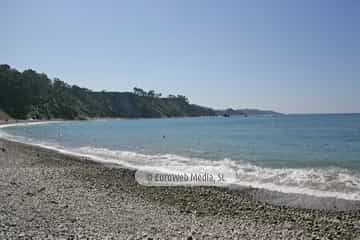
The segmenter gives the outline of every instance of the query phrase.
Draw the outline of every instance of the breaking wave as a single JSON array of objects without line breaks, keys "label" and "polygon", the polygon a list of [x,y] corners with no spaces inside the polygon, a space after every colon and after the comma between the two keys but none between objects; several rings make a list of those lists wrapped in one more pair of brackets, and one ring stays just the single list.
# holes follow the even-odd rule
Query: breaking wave
[{"label": "breaking wave", "polygon": [[113,150],[105,148],[97,148],[88,146],[77,148],[67,148],[51,143],[39,142],[22,137],[10,135],[0,130],[0,137],[6,138],[12,140],[39,146],[49,149],[55,150],[59,152],[88,158],[93,161],[104,163],[109,163],[133,169],[142,169],[148,167],[158,167],[163,171],[172,166],[219,166],[228,168],[236,172],[236,179],[230,183],[242,186],[258,188],[287,193],[305,194],[320,197],[331,197],[349,200],[360,200],[360,173],[348,169],[332,167],[326,168],[269,168],[257,166],[248,162],[226,158],[218,161],[198,158],[192,158],[171,154],[148,154],[126,151]]},{"label": "breaking wave", "polygon": [[157,167],[157,166],[163,170],[167,167],[176,166],[219,166],[229,168],[236,172],[236,180],[230,184],[237,184],[243,186],[247,186],[288,193],[306,194],[321,197],[332,197],[350,200],[360,200],[360,174],[343,168],[280,168],[278,169],[261,167],[243,161],[228,159],[228,158],[218,161],[195,158],[190,158],[172,154],[163,154],[149,155],[140,153],[125,151],[117,151],[104,148],[83,147],[72,150],[76,153],[91,158],[97,161],[113,163],[136,169],[148,166]]}]

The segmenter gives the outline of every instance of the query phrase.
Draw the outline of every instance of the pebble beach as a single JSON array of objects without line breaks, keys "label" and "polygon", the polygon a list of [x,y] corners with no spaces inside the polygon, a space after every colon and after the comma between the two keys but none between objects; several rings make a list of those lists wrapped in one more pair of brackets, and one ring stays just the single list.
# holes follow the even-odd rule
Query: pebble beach
[{"label": "pebble beach", "polygon": [[270,194],[262,193],[255,189],[229,189],[213,187],[146,187],[138,184],[135,180],[133,170],[111,165],[99,164],[80,157],[76,157],[33,146],[1,139],[0,148],[0,239],[7,239],[360,239],[360,210],[307,209],[268,203],[259,199]]}]

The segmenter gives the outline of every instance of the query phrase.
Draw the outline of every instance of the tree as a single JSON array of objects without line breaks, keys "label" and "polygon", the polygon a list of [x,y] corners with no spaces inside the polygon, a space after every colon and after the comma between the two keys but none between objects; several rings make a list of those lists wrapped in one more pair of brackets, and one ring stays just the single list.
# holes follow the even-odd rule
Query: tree
[{"label": "tree", "polygon": [[53,85],[54,89],[55,88],[63,89],[70,88],[70,87],[71,86],[57,78],[54,78]]},{"label": "tree", "polygon": [[6,71],[10,70],[10,66],[6,64],[1,64],[0,67],[0,71]]},{"label": "tree", "polygon": [[154,90],[150,90],[149,92],[148,90],[147,96],[150,97],[155,97],[155,91]]},{"label": "tree", "polygon": [[189,101],[187,97],[183,95],[177,95],[177,99],[178,99],[187,103],[189,103]]},{"label": "tree", "polygon": [[184,103],[189,101],[186,97],[181,95],[169,95],[170,100],[161,98],[162,94],[151,90],[147,92],[140,88],[134,87],[134,94],[115,92],[103,92],[105,91],[92,92],[91,90],[74,85],[71,86],[57,78],[52,81],[46,74],[40,73],[30,69],[20,72],[12,68],[8,65],[0,65],[0,108],[11,117],[22,119],[32,118],[43,119],[59,118],[68,119],[85,119],[89,117],[127,117],[131,118],[140,117],[161,117],[215,115],[214,111],[210,109]]},{"label": "tree", "polygon": [[145,91],[144,90],[140,88],[134,87],[133,90],[135,95],[142,96],[146,96],[147,95]]}]

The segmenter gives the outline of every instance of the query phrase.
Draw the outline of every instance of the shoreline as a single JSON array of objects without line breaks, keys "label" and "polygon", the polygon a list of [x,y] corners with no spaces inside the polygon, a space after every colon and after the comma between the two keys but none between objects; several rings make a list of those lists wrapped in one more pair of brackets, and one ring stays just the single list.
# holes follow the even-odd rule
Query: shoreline
[{"label": "shoreline", "polygon": [[[236,191],[241,191],[246,188],[251,194],[252,198],[257,201],[270,204],[275,206],[296,208],[303,209],[326,210],[331,211],[343,211],[360,210],[360,200],[356,200],[331,196],[325,196],[318,194],[310,194],[299,192],[286,192],[270,188],[265,188],[248,185],[231,184],[231,185],[222,186],[222,188],[235,190]],[[98,159],[92,155],[76,153],[63,149],[45,145],[37,144],[33,144],[9,138],[4,137],[0,135],[0,139],[11,142],[18,143],[41,149],[45,149],[51,151],[71,157],[82,159],[87,159],[86,161],[106,166],[112,166],[127,169],[132,171],[136,171],[136,168],[116,162],[110,161],[106,161],[102,159]],[[10,126],[21,126],[54,123],[60,123],[66,121],[73,121],[71,120],[56,119],[52,120],[14,120],[6,122],[0,120],[0,129]],[[90,119],[93,120],[108,120],[108,118],[103,119]],[[74,120],[77,121],[84,121],[82,120]]]},{"label": "shoreline", "polygon": [[[259,198],[277,198],[271,193],[257,189],[243,188],[191,187],[147,187],[139,185],[134,178],[134,170],[124,168],[110,164],[99,164],[84,158],[72,156],[36,146],[0,139],[0,220],[0,238],[9,239],[23,237],[46,238],[75,237],[84,236],[97,239],[105,237],[139,239],[163,239],[174,238],[211,239],[215,238],[228,239],[278,239],[324,237],[336,239],[352,239],[360,236],[360,210],[346,211],[303,209],[273,204],[258,201]],[[293,196],[295,202],[300,200]]]}]

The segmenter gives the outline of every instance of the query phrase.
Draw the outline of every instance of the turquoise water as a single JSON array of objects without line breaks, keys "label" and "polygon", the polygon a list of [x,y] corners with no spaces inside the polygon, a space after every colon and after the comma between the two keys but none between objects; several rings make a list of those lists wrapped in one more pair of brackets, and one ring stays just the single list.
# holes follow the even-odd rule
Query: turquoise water
[{"label": "turquoise water", "polygon": [[347,115],[290,115],[274,117],[232,117],[228,118],[218,117],[163,119],[114,120],[77,121],[25,126],[15,126],[2,129],[8,135],[15,136],[19,140],[50,146],[65,150],[73,153],[91,156],[98,160],[109,161],[133,167],[142,166],[155,166],[205,164],[224,165],[237,171],[239,184],[265,188],[287,192],[296,192],[360,200],[360,114],[349,114]]}]

